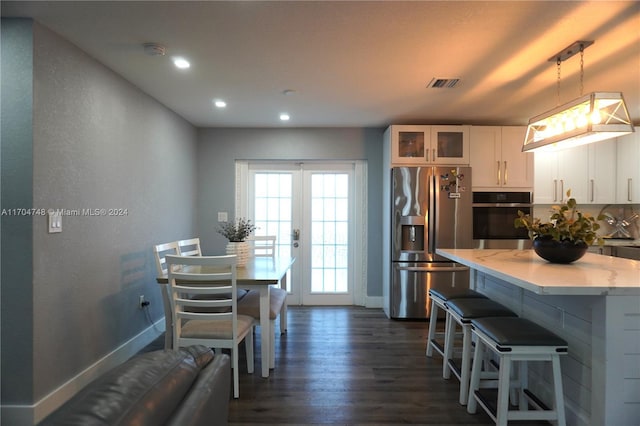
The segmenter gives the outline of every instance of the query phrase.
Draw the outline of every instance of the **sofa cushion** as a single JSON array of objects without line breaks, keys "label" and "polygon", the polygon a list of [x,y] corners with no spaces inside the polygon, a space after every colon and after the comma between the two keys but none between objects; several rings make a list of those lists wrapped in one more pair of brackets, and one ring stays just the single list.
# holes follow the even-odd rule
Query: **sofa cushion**
[{"label": "sofa cushion", "polygon": [[214,359],[203,369],[186,397],[165,426],[219,426],[228,424],[229,402],[231,394],[231,368],[229,355],[223,354],[217,354]]},{"label": "sofa cushion", "polygon": [[213,351],[203,346],[195,346],[177,351],[165,350],[146,353],[136,356],[108,372],[88,385],[40,424],[45,425],[84,426],[111,425],[157,426],[164,424],[177,408],[196,380],[200,372],[214,357]]}]

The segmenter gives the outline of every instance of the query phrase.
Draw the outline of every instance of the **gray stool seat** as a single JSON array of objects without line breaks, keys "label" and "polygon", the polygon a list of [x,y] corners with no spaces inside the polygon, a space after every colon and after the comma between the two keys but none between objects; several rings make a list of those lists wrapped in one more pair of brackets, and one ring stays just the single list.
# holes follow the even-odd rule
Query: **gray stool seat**
[{"label": "gray stool seat", "polygon": [[487,317],[515,317],[516,314],[504,306],[490,299],[472,299],[464,298],[462,299],[454,299],[446,302],[445,304],[450,311],[459,317],[462,322],[469,322],[473,319]]},{"label": "gray stool seat", "polygon": [[[560,363],[559,356],[567,354],[568,349],[566,341],[543,327],[529,320],[516,317],[494,318],[479,318],[471,320],[472,333],[477,338],[469,387],[469,395],[467,409],[468,413],[475,413],[478,403],[498,426],[506,426],[510,420],[547,420],[561,426],[566,424]],[[551,363],[552,380],[548,381],[549,385],[547,398],[551,400],[550,407],[528,389],[528,365],[530,361]],[[490,381],[482,379],[483,363],[489,350],[499,358],[497,387],[495,380]],[[517,391],[517,409],[512,409],[509,402],[511,391]],[[497,398],[491,398],[485,388],[497,388]],[[511,378],[516,364],[517,380]],[[530,411],[530,404],[534,409]]]},{"label": "gray stool seat", "polygon": [[471,320],[472,326],[483,333],[497,343],[498,349],[513,346],[567,346],[567,342],[543,327],[527,319],[517,317],[511,318],[507,321],[502,318],[490,317],[492,318],[480,318]]},{"label": "gray stool seat", "polygon": [[[450,300],[445,303],[450,320],[445,331],[444,365],[443,376],[447,380],[452,372],[460,382],[460,389],[459,400],[460,404],[465,405],[469,396],[468,392],[471,369],[472,349],[471,326],[471,320],[486,317],[517,317],[514,312],[499,303],[487,298],[463,298]],[[461,363],[459,367],[454,360],[453,354],[454,338],[456,323],[462,327],[462,356]]]},{"label": "gray stool seat", "polygon": [[449,288],[435,289],[433,288],[429,290],[429,295],[440,299],[445,301],[453,299],[462,298],[487,298],[482,294],[470,289]]},{"label": "gray stool seat", "polygon": [[[461,298],[481,298],[486,299],[487,297],[480,293],[470,289],[466,288],[442,287],[444,288],[430,288],[428,294],[431,300],[431,304],[430,321],[427,340],[426,356],[432,357],[434,348],[440,354],[444,356],[444,348],[446,344],[445,332],[436,332],[436,323],[438,319],[439,309],[446,311],[445,301]],[[436,338],[443,338],[443,345]],[[447,324],[449,320],[448,313],[445,318]],[[445,368],[443,364],[443,374]],[[445,323],[445,329],[447,328]]]}]

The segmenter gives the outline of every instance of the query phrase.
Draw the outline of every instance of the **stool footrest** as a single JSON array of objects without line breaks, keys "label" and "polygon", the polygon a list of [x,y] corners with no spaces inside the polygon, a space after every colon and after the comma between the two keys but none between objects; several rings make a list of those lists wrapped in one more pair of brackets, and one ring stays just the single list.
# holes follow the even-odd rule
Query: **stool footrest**
[{"label": "stool footrest", "polygon": [[437,340],[433,339],[431,339],[430,343],[432,346],[440,355],[444,355],[444,348]]},{"label": "stool footrest", "polygon": [[541,410],[550,411],[548,410],[552,410],[534,394],[528,389],[523,389],[523,392],[526,396],[532,403],[536,409]]},{"label": "stool footrest", "polygon": [[450,369],[458,379],[459,381],[461,378],[461,369],[453,359],[449,359],[448,362],[447,362],[450,368]]},{"label": "stool footrest", "polygon": [[488,395],[489,392],[478,389],[474,393],[477,398],[478,402],[482,405],[489,416],[495,421],[497,416],[497,391],[492,391],[489,393],[495,393],[495,397]]}]

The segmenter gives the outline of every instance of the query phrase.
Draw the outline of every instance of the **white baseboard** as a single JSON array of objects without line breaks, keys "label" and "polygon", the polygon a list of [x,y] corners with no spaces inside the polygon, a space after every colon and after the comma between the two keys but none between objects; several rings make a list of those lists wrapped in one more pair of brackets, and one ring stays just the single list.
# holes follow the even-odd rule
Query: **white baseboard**
[{"label": "white baseboard", "polygon": [[112,351],[44,397],[32,405],[1,405],[0,410],[0,424],[20,426],[31,426],[38,423],[72,397],[81,389],[98,377],[130,358],[157,338],[162,332],[165,323],[164,316],[157,322]]},{"label": "white baseboard", "polygon": [[382,308],[383,306],[383,297],[373,297],[367,296],[366,299],[365,307],[370,308]]}]

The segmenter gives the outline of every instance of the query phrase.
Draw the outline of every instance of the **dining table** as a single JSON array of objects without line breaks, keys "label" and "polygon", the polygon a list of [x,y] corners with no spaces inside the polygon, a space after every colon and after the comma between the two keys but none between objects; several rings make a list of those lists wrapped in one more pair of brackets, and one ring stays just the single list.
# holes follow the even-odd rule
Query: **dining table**
[{"label": "dining table", "polygon": [[[236,278],[237,288],[259,291],[260,297],[260,308],[261,364],[261,377],[269,377],[270,356],[271,352],[270,325],[270,290],[272,285],[277,285],[286,290],[287,286],[287,274],[295,261],[295,257],[250,257],[245,265],[237,267]],[[171,312],[167,317],[167,310],[165,307],[165,319],[166,325],[165,346],[170,347],[172,340]],[[167,274],[157,277],[157,283],[166,287],[168,283]],[[285,324],[281,329],[286,330],[286,319],[282,314],[279,320]],[[163,298],[168,298],[164,301],[169,303],[167,289],[163,288]]]}]

